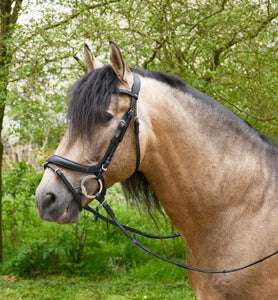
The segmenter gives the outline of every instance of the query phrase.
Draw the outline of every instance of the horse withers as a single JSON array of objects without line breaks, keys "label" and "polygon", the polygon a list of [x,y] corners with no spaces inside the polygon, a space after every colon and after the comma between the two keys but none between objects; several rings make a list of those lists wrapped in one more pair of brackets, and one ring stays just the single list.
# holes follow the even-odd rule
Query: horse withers
[{"label": "horse withers", "polygon": [[[85,56],[88,73],[75,84],[68,108],[68,128],[53,157],[49,162],[53,169],[47,168],[36,193],[36,202],[41,219],[62,224],[78,222],[81,209],[101,193],[103,183],[108,188],[117,182],[128,182],[129,189],[135,194],[140,193],[139,189],[144,185],[145,198],[158,200],[186,242],[187,262],[199,268],[217,270],[225,268],[229,269],[250,263],[278,249],[278,147],[272,144],[261,134],[225,107],[185,83],[178,77],[160,72],[128,67],[117,45],[111,41],[110,65],[102,65],[93,55],[86,45]],[[189,280],[198,299],[278,299],[278,257],[274,256],[259,264],[238,272],[229,274],[205,274],[188,271]],[[73,191],[54,173],[56,160]],[[138,77],[141,84],[138,95],[133,94],[134,80]],[[137,132],[138,142],[134,136],[135,119],[140,121],[140,133]],[[151,197],[150,191],[154,191],[155,197]],[[115,148],[112,144],[120,141]],[[132,105],[132,96],[136,104]]]}]

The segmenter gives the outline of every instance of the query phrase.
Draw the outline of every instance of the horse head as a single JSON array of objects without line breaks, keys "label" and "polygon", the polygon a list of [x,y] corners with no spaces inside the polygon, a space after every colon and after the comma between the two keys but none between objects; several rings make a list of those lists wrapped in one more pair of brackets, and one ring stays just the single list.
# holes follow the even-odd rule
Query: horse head
[{"label": "horse head", "polygon": [[[110,59],[111,65],[104,66],[95,58],[87,45],[85,45],[85,59],[88,73],[75,84],[68,108],[68,127],[63,138],[50,162],[58,164],[57,159],[83,166],[99,166],[101,170],[95,171],[94,175],[83,173],[83,169],[65,168],[65,164],[60,165],[62,172],[81,200],[79,206],[72,192],[64,183],[50,168],[46,168],[45,172],[36,193],[36,204],[38,208],[40,218],[47,221],[62,223],[73,223],[79,221],[81,208],[91,202],[96,192],[103,189],[103,185],[108,188],[116,182],[122,181],[130,177],[139,166],[138,155],[134,140],[134,125],[126,126],[124,118],[128,118],[128,122],[135,119],[131,98],[132,88],[134,84],[134,76],[124,60],[120,50],[115,43],[111,42]],[[116,148],[112,150],[112,156],[107,154],[117,134],[120,126],[124,132]],[[144,143],[144,126],[141,126],[140,139],[142,150]],[[104,156],[109,162],[109,168],[105,167]]]}]

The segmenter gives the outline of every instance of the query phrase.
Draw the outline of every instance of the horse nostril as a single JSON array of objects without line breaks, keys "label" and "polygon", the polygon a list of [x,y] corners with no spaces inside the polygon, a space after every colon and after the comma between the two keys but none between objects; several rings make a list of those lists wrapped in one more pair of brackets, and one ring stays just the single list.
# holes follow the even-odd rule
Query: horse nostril
[{"label": "horse nostril", "polygon": [[43,201],[42,209],[44,210],[45,209],[49,209],[55,205],[56,200],[56,196],[52,193],[47,193],[44,198]]}]

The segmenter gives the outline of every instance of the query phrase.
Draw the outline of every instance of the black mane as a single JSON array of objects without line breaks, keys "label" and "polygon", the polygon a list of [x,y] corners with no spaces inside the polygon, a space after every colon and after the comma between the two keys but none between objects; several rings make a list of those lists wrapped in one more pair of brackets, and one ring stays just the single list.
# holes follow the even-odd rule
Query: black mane
[{"label": "black mane", "polygon": [[[69,131],[72,142],[79,136],[84,139],[91,141],[92,136],[95,125],[102,122],[105,118],[107,110],[110,104],[111,96],[119,84],[118,79],[110,64],[103,67],[92,71],[80,79],[74,86],[68,108],[68,113]],[[228,109],[206,95],[187,84],[177,76],[157,71],[151,71],[133,67],[132,66],[131,71],[145,77],[152,78],[161,82],[165,83],[171,87],[191,95],[197,100],[220,112],[236,126],[240,126],[244,130],[251,132],[251,134],[257,136],[258,140],[273,146],[277,151],[278,147],[274,145],[275,141],[262,134],[253,128],[238,116]],[[145,202],[148,208],[154,206],[159,208],[159,203],[146,178],[142,173],[137,172],[121,184],[124,188],[127,198],[135,199],[140,202]]]},{"label": "black mane", "polygon": [[105,118],[105,114],[110,104],[112,94],[119,84],[119,81],[111,66],[107,65],[102,68],[91,71],[79,80],[74,86],[70,101],[68,107],[68,119],[70,135],[72,140],[81,135],[81,138],[91,141],[93,130],[96,124],[100,123]]}]

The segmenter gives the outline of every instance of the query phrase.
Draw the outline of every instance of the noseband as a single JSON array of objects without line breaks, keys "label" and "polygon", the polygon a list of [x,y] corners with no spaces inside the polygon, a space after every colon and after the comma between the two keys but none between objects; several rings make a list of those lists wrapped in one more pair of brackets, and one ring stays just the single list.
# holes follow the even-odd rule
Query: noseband
[{"label": "noseband", "polygon": [[[119,144],[122,140],[133,116],[134,116],[134,129],[136,149],[136,166],[135,171],[137,171],[140,163],[139,125],[139,119],[137,113],[137,102],[141,84],[140,80],[137,74],[133,73],[134,81],[131,91],[120,89],[118,89],[113,93],[118,94],[125,94],[131,97],[131,104],[119,124],[115,134],[111,141],[109,146],[104,156],[97,165],[83,165],[56,155],[52,155],[48,157],[44,167],[48,167],[54,171],[62,180],[72,194],[81,212],[82,208],[82,197],[73,187],[61,171],[56,165],[73,171],[90,174],[90,175],[85,176],[81,182],[81,190],[83,195],[88,198],[97,200],[105,209],[112,219],[112,220],[104,217],[98,213],[98,208],[95,210],[88,206],[83,208],[95,215],[95,221],[99,218],[115,226],[119,227],[124,234],[131,240],[134,247],[136,245],[150,254],[162,260],[188,270],[209,274],[223,274],[237,272],[255,265],[273,256],[278,254],[278,250],[262,258],[242,267],[226,270],[205,270],[180,263],[164,257],[154,252],[136,240],[134,233],[132,236],[129,232],[133,232],[146,237],[160,239],[166,239],[180,236],[178,233],[167,236],[158,236],[147,234],[132,228],[123,225],[119,222],[110,206],[105,200],[106,188],[104,179],[102,174],[106,171],[110,164],[114,154]],[[86,181],[90,179],[94,179],[98,181],[99,189],[94,195],[88,195],[85,185]]]}]

